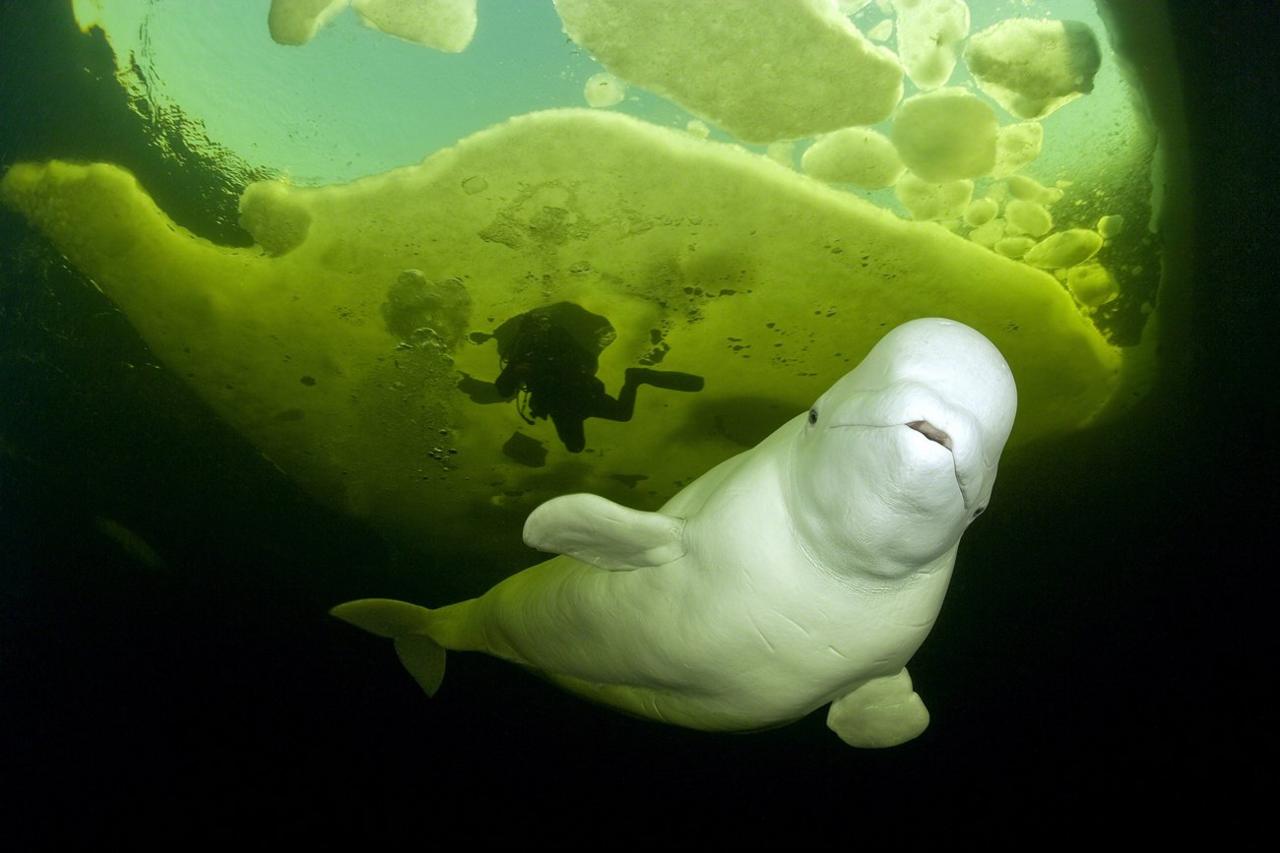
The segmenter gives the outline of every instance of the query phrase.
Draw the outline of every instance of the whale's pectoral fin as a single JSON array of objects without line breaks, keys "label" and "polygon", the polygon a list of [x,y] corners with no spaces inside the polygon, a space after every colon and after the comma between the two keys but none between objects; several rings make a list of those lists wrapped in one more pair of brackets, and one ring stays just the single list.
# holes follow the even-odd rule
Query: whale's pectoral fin
[{"label": "whale's pectoral fin", "polygon": [[340,604],[330,610],[331,615],[377,635],[393,639],[396,653],[404,666],[427,694],[433,696],[439,688],[444,676],[446,652],[428,633],[432,611],[409,603],[388,599],[363,599]]},{"label": "whale's pectoral fin", "polygon": [[604,569],[628,571],[643,567],[661,565],[681,557],[685,552],[683,537],[684,520],[659,513],[633,510],[593,494],[574,494],[555,498],[537,507],[527,519],[523,533],[525,543],[539,550],[567,555]]},{"label": "whale's pectoral fin", "polygon": [[929,722],[929,714],[918,694],[914,692],[909,674],[903,669],[895,675],[874,679],[865,683],[832,703],[829,710],[827,724],[845,743],[855,747],[874,748],[894,746],[915,738],[925,730]]}]

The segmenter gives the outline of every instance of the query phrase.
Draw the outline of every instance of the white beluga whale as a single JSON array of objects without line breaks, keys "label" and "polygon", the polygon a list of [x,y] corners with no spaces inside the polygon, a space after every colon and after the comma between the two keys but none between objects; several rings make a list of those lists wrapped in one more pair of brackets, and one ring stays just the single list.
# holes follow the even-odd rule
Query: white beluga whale
[{"label": "white beluga whale", "polygon": [[429,695],[443,678],[445,650],[483,651],[535,670],[573,692],[636,715],[702,730],[751,730],[785,724],[830,703],[827,723],[848,745],[889,747],[920,735],[930,718],[904,667],[936,622],[964,529],[986,508],[1016,408],[1015,381],[1002,355],[983,335],[955,321],[930,318],[911,321],[887,333],[856,368],[758,445],[712,468],[655,512],[634,511],[592,494],[573,494],[549,500],[530,513],[523,534],[528,545],[560,555],[505,579],[480,597],[435,609],[384,599],[365,599],[336,606],[333,615],[394,641],[401,660]]}]

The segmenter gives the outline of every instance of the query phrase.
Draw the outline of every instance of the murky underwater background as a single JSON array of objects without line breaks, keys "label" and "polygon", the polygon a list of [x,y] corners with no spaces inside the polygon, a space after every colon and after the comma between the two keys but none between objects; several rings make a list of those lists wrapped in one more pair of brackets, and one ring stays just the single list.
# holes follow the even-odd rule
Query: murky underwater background
[{"label": "murky underwater background", "polygon": [[[151,356],[127,321],[14,212],[0,211],[0,794],[19,838],[136,836],[162,829],[194,835],[263,824],[301,836],[390,824],[431,839],[512,834],[587,842],[613,830],[634,838],[759,837],[856,839],[866,834],[1091,827],[1110,817],[1163,834],[1185,819],[1243,826],[1275,756],[1274,715],[1260,697],[1274,664],[1251,666],[1259,623],[1241,605],[1263,606],[1275,583],[1255,578],[1263,530],[1276,515],[1264,426],[1275,420],[1274,287],[1252,265],[1270,255],[1271,192],[1253,168],[1275,130],[1275,82],[1260,76],[1262,43],[1278,30],[1269,5],[1173,4],[1195,168],[1195,284],[1185,321],[1165,327],[1167,381],[1130,416],[1005,460],[991,513],[967,534],[939,623],[912,662],[913,677],[934,718],[919,740],[881,753],[843,748],[817,714],[785,729],[749,735],[708,735],[637,721],[593,707],[495,659],[453,654],[444,690],[428,702],[384,645],[327,617],[333,603],[370,594],[444,601],[442,555],[392,548],[358,523],[316,505]],[[67,9],[0,3],[0,166],[53,156],[125,164],[178,222],[213,237],[227,226],[208,215],[216,176],[180,172],[156,155],[114,81],[107,45],[77,33]],[[114,523],[143,538],[154,556],[109,531]]]}]

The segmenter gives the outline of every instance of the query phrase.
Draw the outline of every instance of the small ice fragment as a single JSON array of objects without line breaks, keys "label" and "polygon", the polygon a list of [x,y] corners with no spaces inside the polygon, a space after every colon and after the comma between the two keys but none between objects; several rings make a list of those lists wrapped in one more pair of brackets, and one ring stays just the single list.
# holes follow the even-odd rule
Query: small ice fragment
[{"label": "small ice fragment", "polygon": [[1044,207],[1037,203],[1014,199],[1005,206],[1005,217],[1010,226],[1018,233],[1027,234],[1038,238],[1048,233],[1052,228],[1052,217]]},{"label": "small ice fragment", "polygon": [[1005,235],[1005,223],[1003,219],[997,218],[985,223],[969,232],[968,237],[971,241],[990,248]]},{"label": "small ice fragment", "polygon": [[1097,224],[1097,229],[1104,239],[1111,239],[1117,236],[1123,231],[1124,225],[1124,217],[1120,215],[1107,215],[1101,217]]},{"label": "small ice fragment", "polygon": [[404,40],[449,53],[460,53],[472,42],[477,25],[476,0],[351,0],[351,5],[365,25]]},{"label": "small ice fragment", "polygon": [[894,29],[894,24],[892,19],[887,19],[880,22],[868,30],[866,34],[869,39],[876,42],[885,42],[892,37]]},{"label": "small ice fragment", "polygon": [[1009,177],[1006,183],[1010,193],[1014,198],[1047,206],[1054,204],[1062,198],[1064,194],[1062,190],[1056,187],[1046,187],[1026,176],[1015,175]]},{"label": "small ice fragment", "polygon": [[910,173],[905,173],[895,185],[895,195],[915,220],[961,219],[972,197],[973,181],[964,180],[941,183],[930,183]]},{"label": "small ice fragment", "polygon": [[903,174],[905,167],[891,141],[881,134],[868,128],[854,127],[836,131],[820,138],[806,150],[802,158],[802,170],[807,174],[822,181],[851,183],[866,189],[877,189],[892,186]]},{"label": "small ice fragment", "polygon": [[966,210],[964,216],[965,223],[972,227],[980,226],[992,220],[999,211],[999,204],[992,198],[983,198],[972,201]]},{"label": "small ice fragment", "polygon": [[271,38],[279,44],[292,45],[301,45],[310,41],[318,30],[324,26],[349,5],[349,0],[273,0],[268,15],[268,25]]},{"label": "small ice fragment", "polygon": [[1115,279],[1105,267],[1095,261],[1091,261],[1071,268],[1067,275],[1067,283],[1071,292],[1079,302],[1087,307],[1095,308],[1113,300],[1118,296],[1119,290]]},{"label": "small ice fragment", "polygon": [[1044,269],[1064,269],[1082,263],[1092,257],[1102,247],[1103,239],[1097,232],[1086,229],[1070,229],[1052,235],[1039,242],[1027,252],[1023,259],[1027,264]]},{"label": "small ice fragment", "polygon": [[794,155],[795,143],[791,141],[784,142],[774,142],[767,146],[766,155],[772,160],[780,164],[789,168],[794,168]]},{"label": "small ice fragment", "polygon": [[625,83],[613,75],[607,72],[600,72],[589,78],[584,86],[584,96],[590,107],[597,108],[604,108],[613,106],[621,102],[625,98],[626,87]]},{"label": "small ice fragment", "polygon": [[1040,155],[1043,142],[1043,127],[1037,122],[1022,122],[1000,128],[997,135],[997,146],[996,163],[991,176],[999,178],[1008,176],[1033,161]]},{"label": "small ice fragment", "polygon": [[1012,259],[1020,259],[1037,243],[1031,237],[1008,237],[998,240],[993,247],[996,252]]},{"label": "small ice fragment", "polygon": [[1101,50],[1091,29],[1081,22],[1014,18],[1002,21],[972,36],[965,50],[966,64],[981,89],[1014,116],[1024,119],[1042,118],[1079,96],[1092,91],[1094,77],[1101,63]]},{"label": "small ice fragment", "polygon": [[710,128],[706,123],[696,119],[692,119],[686,123],[686,131],[692,135],[699,138],[704,139],[708,138],[710,134]]},{"label": "small ice fragment", "polygon": [[909,98],[901,104],[893,122],[892,139],[906,167],[925,181],[940,182],[977,177],[989,174],[995,164],[998,123],[994,111],[981,100],[963,89],[952,87],[938,90]]},{"label": "small ice fragment", "polygon": [[970,23],[969,7],[961,0],[893,0],[897,13],[897,34],[898,54],[912,82],[922,90],[934,89],[946,83],[951,76],[958,59],[960,45],[968,34]]}]

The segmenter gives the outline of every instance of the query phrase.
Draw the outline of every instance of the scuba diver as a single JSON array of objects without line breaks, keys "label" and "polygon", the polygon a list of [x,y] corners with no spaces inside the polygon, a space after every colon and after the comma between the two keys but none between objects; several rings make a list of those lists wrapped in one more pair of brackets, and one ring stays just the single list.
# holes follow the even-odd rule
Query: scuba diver
[{"label": "scuba diver", "polygon": [[585,449],[584,421],[589,417],[628,422],[633,416],[637,390],[641,385],[686,392],[702,390],[704,378],[692,374],[635,367],[626,369],[624,383],[616,399],[607,394],[603,382],[596,377],[599,353],[617,337],[609,321],[572,303],[560,302],[524,313],[504,322],[495,332],[502,369],[493,386],[502,400],[517,398],[518,413],[531,425],[538,418],[550,418],[563,445],[574,454]]}]

